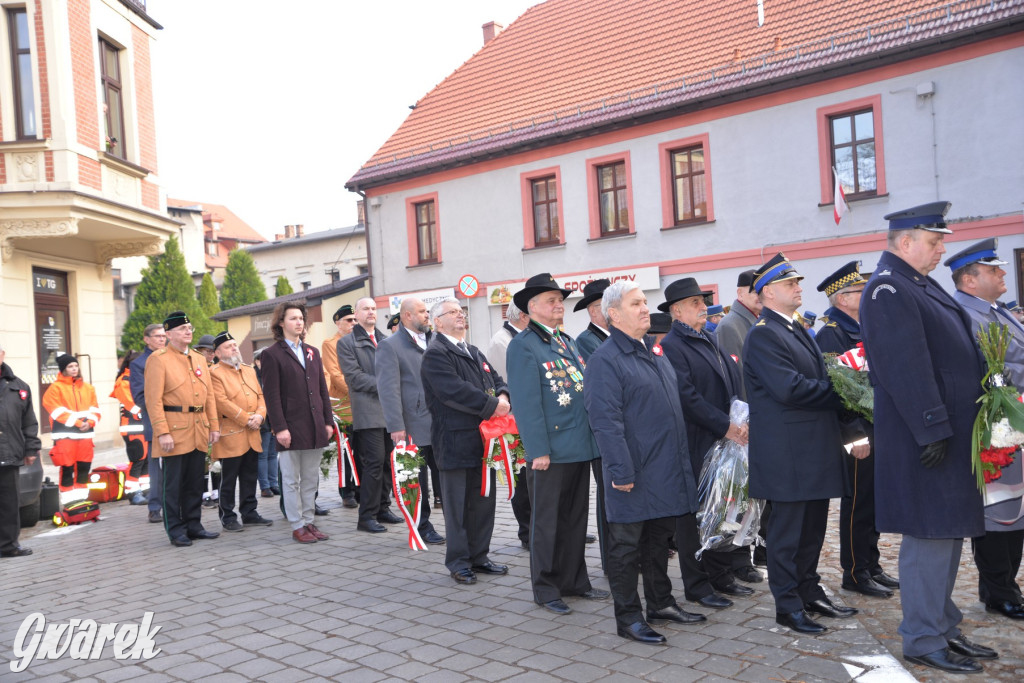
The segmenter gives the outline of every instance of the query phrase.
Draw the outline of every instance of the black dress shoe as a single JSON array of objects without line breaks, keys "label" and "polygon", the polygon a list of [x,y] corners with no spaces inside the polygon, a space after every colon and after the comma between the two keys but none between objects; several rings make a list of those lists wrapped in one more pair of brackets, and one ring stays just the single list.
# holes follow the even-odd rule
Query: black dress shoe
[{"label": "black dress shoe", "polygon": [[343,497],[342,501],[343,507],[353,509],[358,507],[358,503],[353,496],[346,496],[348,497]]},{"label": "black dress shoe", "polygon": [[639,621],[624,627],[620,625],[617,628],[617,633],[621,637],[649,644],[665,644],[667,638],[651,629],[649,625],[642,621]]},{"label": "black dress shoe", "polygon": [[845,580],[841,583],[843,589],[859,593],[871,597],[888,598],[893,596],[893,591],[870,578],[861,577],[857,577],[849,580]]},{"label": "black dress shoe", "polygon": [[272,486],[271,489],[270,489],[274,496],[280,496],[282,495],[281,490],[280,488],[276,486]]},{"label": "black dress shoe", "polygon": [[223,524],[222,526],[225,531],[236,532],[240,532],[244,530],[243,525],[236,520],[233,520]]},{"label": "black dress shoe", "polygon": [[973,659],[951,652],[949,648],[942,649],[925,655],[917,656],[904,655],[904,659],[909,662],[934,668],[953,673],[979,673],[983,671],[983,666]]},{"label": "black dress shoe", "polygon": [[387,532],[387,527],[372,519],[365,521],[361,521],[357,523],[357,530],[373,533]]},{"label": "black dress shoe", "polygon": [[325,516],[329,515],[329,510],[316,505],[314,511],[315,516]]},{"label": "black dress shoe", "polygon": [[691,602],[695,602],[704,607],[712,609],[724,609],[733,606],[734,602],[723,596],[713,592],[713,593]]},{"label": "black dress shoe", "polygon": [[508,573],[508,566],[497,564],[489,561],[485,564],[481,565],[472,565],[472,572],[496,575],[504,575]]},{"label": "black dress shoe", "polygon": [[767,566],[767,561],[766,550],[764,546],[759,546],[754,549],[752,557],[753,557],[752,562],[754,566]]},{"label": "black dress shoe", "polygon": [[198,532],[189,532],[187,535],[189,539],[197,540],[212,539],[218,538],[220,534],[217,532],[212,532],[204,529]]},{"label": "black dress shoe", "polygon": [[805,604],[804,609],[808,612],[814,613],[833,618],[848,618],[857,614],[858,610],[854,608],[837,605],[827,598],[822,598]]},{"label": "black dress shoe", "polygon": [[755,591],[749,587],[743,586],[735,582],[734,582],[722,587],[717,587],[715,590],[719,593],[727,595],[744,597],[752,595]]},{"label": "black dress shoe", "polygon": [[553,613],[560,615],[568,614],[572,612],[571,608],[561,599],[556,599],[551,601],[540,604],[543,608]]},{"label": "black dress shoe", "polygon": [[800,633],[815,635],[824,633],[828,628],[820,624],[811,619],[803,610],[799,610],[791,613],[776,613],[776,623],[780,624]]},{"label": "black dress shoe", "polygon": [[588,600],[604,600],[610,597],[610,592],[602,589],[592,588],[579,596]]},{"label": "black dress shoe", "polygon": [[1009,601],[1003,601],[996,603],[986,603],[986,611],[988,612],[1001,614],[1007,618],[1020,620],[1024,618],[1024,605],[1013,603]]},{"label": "black dress shoe", "polygon": [[686,612],[676,605],[671,606],[655,611],[649,610],[646,612],[647,620],[652,623],[662,621],[684,624],[692,624],[706,621],[706,617],[702,614]]},{"label": "black dress shoe", "polygon": [[31,555],[33,551],[30,548],[19,547],[14,549],[0,552],[0,557],[5,558],[10,558],[26,556]]},{"label": "black dress shoe", "polygon": [[162,523],[163,519],[161,511],[157,510],[153,510],[148,512],[148,521],[151,523]]},{"label": "black dress shoe", "polygon": [[999,655],[995,650],[969,641],[962,633],[958,636],[948,641],[948,646],[950,650],[960,655],[975,659],[997,659]]},{"label": "black dress shoe", "polygon": [[598,540],[596,535],[592,534],[586,534],[585,539],[585,543],[588,544],[592,544],[596,542]]},{"label": "black dress shoe", "polygon": [[425,543],[437,545],[445,543],[445,537],[441,536],[435,529],[431,529],[425,532],[421,532],[421,537]]},{"label": "black dress shoe", "polygon": [[871,578],[877,583],[887,588],[894,589],[899,589],[899,580],[887,574],[883,571],[872,575]]},{"label": "black dress shoe", "polygon": [[273,521],[259,516],[249,519],[243,519],[243,525],[248,526],[271,526],[273,523]]},{"label": "black dress shoe", "polygon": [[181,536],[171,539],[171,544],[177,547],[187,547],[192,545],[192,541],[186,536]]},{"label": "black dress shoe", "polygon": [[520,542],[523,549],[525,549],[529,550],[530,548],[530,544],[529,540],[521,540]]},{"label": "black dress shoe", "polygon": [[404,522],[403,518],[396,515],[389,509],[384,509],[377,514],[376,519],[378,522],[390,524],[398,524]]},{"label": "black dress shoe", "polygon": [[763,573],[751,566],[743,566],[733,570],[733,574],[740,580],[749,583],[761,583],[764,579]]},{"label": "black dress shoe", "polygon": [[467,585],[476,583],[476,575],[469,569],[462,569],[451,572],[451,576],[456,582]]}]

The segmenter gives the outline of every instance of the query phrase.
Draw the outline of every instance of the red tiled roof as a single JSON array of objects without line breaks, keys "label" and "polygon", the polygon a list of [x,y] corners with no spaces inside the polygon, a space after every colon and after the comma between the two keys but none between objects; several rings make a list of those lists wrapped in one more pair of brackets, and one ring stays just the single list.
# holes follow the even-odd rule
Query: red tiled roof
[{"label": "red tiled roof", "polygon": [[764,23],[759,28],[756,2],[653,0],[623,3],[619,0],[550,0],[531,8],[419,101],[409,117],[348,183],[372,185],[399,174],[405,176],[487,152],[491,154],[546,135],[564,134],[615,116],[631,116],[679,105],[700,95],[755,84],[915,44],[933,38],[1024,15],[1024,0],[764,0]]},{"label": "red tiled roof", "polygon": [[217,239],[227,239],[249,243],[266,242],[267,240],[244,221],[225,206],[205,202],[168,198],[167,203],[168,207],[181,208],[201,207],[203,214],[203,221],[209,231],[212,227],[212,223],[217,222],[221,224],[217,235]]}]

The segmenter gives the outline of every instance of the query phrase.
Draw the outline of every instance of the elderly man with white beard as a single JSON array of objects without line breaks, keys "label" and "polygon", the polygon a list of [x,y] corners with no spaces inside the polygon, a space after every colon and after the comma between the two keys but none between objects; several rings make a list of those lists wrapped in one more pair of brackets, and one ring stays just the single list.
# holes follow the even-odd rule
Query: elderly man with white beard
[{"label": "elderly man with white beard", "polygon": [[[256,525],[269,526],[273,521],[261,517],[257,511],[256,490],[259,454],[262,448],[260,428],[265,419],[266,411],[262,390],[253,367],[242,362],[237,341],[225,330],[217,335],[214,342],[214,353],[219,362],[210,368],[211,379],[222,429],[220,438],[213,448],[211,458],[221,462],[222,472],[219,496],[219,514],[224,531],[242,531],[244,526]],[[239,490],[241,524],[234,510],[236,483],[240,483]]]}]

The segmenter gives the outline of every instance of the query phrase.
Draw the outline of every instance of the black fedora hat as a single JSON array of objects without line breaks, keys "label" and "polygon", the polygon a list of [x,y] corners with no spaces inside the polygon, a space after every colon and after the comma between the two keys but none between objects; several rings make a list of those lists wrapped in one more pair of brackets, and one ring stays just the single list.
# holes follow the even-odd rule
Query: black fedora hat
[{"label": "black fedora hat", "polygon": [[710,291],[701,290],[695,278],[689,277],[672,282],[665,288],[665,295],[666,301],[658,305],[658,310],[664,312],[668,312],[671,305],[677,301],[695,296],[705,297],[714,293]]},{"label": "black fedora hat", "polygon": [[528,302],[535,296],[547,291],[560,291],[565,299],[569,294],[570,290],[559,287],[553,277],[548,273],[540,273],[528,279],[523,288],[513,295],[513,302],[521,311],[528,312]]},{"label": "black fedora hat", "polygon": [[599,279],[588,283],[584,286],[583,293],[583,297],[575,305],[573,311],[576,312],[585,309],[592,303],[601,299],[605,290],[611,284],[609,279]]}]

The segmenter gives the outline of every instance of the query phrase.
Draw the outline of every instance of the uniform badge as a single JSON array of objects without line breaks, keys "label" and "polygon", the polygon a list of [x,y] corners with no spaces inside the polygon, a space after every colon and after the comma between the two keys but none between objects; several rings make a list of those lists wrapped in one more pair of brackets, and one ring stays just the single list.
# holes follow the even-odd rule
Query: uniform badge
[{"label": "uniform badge", "polygon": [[28,394],[29,393],[25,390],[19,390],[19,395],[22,401],[23,400],[27,400]]},{"label": "uniform badge", "polygon": [[553,393],[557,393],[559,391],[560,385],[558,381],[553,379],[551,380],[550,381],[550,388]]},{"label": "uniform badge", "polygon": [[652,347],[652,349],[651,350],[653,354],[657,356],[661,356],[663,355],[663,351],[660,345],[656,344]]},{"label": "uniform badge", "polygon": [[484,371],[490,373],[491,371],[488,364],[485,362],[481,364]]},{"label": "uniform badge", "polygon": [[197,377],[201,377],[202,376],[202,372],[201,368],[196,368],[194,372]]},{"label": "uniform badge", "polygon": [[583,384],[579,382],[577,382],[574,387],[576,392],[579,393],[583,391]]},{"label": "uniform badge", "polygon": [[875,301],[880,291],[888,291],[892,293],[892,294],[896,294],[896,289],[892,285],[886,284],[879,285],[872,293],[871,299]]},{"label": "uniform badge", "polygon": [[557,398],[557,400],[560,406],[564,407],[568,406],[571,402],[571,396],[567,393],[563,391]]}]

